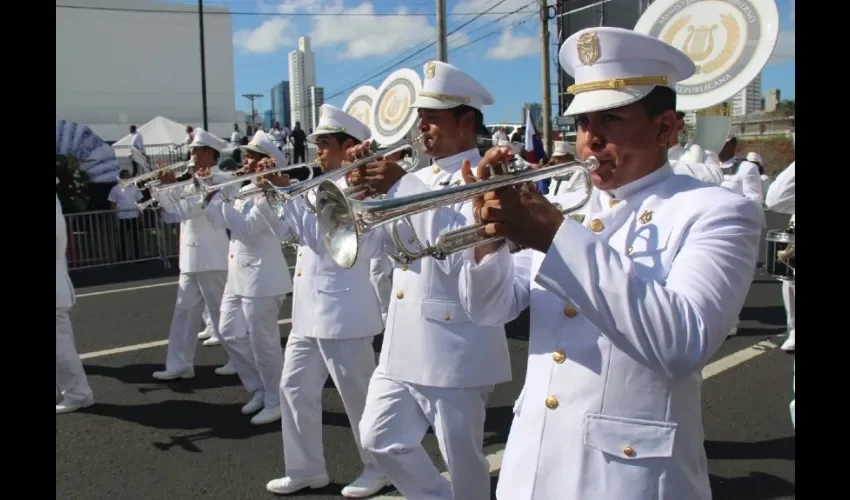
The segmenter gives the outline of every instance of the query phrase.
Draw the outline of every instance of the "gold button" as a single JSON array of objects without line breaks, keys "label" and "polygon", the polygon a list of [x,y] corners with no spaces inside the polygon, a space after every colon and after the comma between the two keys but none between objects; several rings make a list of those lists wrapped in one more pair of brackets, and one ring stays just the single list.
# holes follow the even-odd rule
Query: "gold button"
[{"label": "gold button", "polygon": [[572,318],[576,317],[578,313],[576,309],[572,306],[567,305],[564,309],[564,313],[568,318]]},{"label": "gold button", "polygon": [[627,245],[626,251],[627,255],[632,253],[633,252],[633,248],[630,244],[628,247]]},{"label": "gold button", "polygon": [[399,300],[404,298],[404,293],[400,291],[401,292],[398,292],[396,296]]},{"label": "gold button", "polygon": [[232,255],[228,256],[232,259],[234,258],[234,255],[230,254]]},{"label": "gold button", "polygon": [[299,257],[303,255],[303,252],[299,252],[298,255]]},{"label": "gold button", "polygon": [[590,224],[590,227],[592,231],[597,232],[601,232],[604,228],[604,224],[598,219],[593,219]]},{"label": "gold button", "polygon": [[409,267],[405,264],[402,264],[400,267],[401,271],[406,271],[408,268]]},{"label": "gold button", "polygon": [[441,171],[440,167],[436,166],[434,166],[432,170],[435,175]]},{"label": "gold button", "polygon": [[566,358],[565,352],[561,349],[557,349],[553,354],[553,359],[556,363],[560,364],[564,362]]},{"label": "gold button", "polygon": [[448,314],[447,313],[444,317],[445,322],[446,321],[450,321],[451,320],[451,316]]},{"label": "gold button", "polygon": [[630,446],[626,446],[623,450],[624,455],[628,457],[632,457],[636,454],[634,449]]},{"label": "gold button", "polygon": [[545,403],[548,409],[556,409],[559,405],[558,399],[553,396],[549,396],[548,398],[547,396]]},{"label": "gold button", "polygon": [[609,201],[609,207],[612,208],[621,202],[621,200],[613,199]]},{"label": "gold button", "polygon": [[300,271],[299,272],[298,270],[297,275],[299,278],[302,274],[302,272]]},{"label": "gold button", "polygon": [[409,245],[410,244],[413,244],[415,242],[415,238],[414,237],[410,237],[408,240]]}]

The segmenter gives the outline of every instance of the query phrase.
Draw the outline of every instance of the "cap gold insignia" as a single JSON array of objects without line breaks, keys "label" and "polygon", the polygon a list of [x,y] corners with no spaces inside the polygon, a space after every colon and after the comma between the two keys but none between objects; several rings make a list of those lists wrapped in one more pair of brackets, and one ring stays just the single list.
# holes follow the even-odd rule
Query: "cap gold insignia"
[{"label": "cap gold insignia", "polygon": [[639,218],[641,224],[645,224],[649,223],[652,219],[652,211],[647,210],[642,213]]},{"label": "cap gold insignia", "polygon": [[577,50],[579,59],[582,64],[590,66],[594,64],[599,58],[601,54],[599,40],[597,35],[594,31],[580,35],[577,41]]},{"label": "cap gold insignia", "polygon": [[430,79],[434,78],[436,69],[436,64],[432,61],[433,62],[428,62],[425,67],[425,75],[426,79]]}]

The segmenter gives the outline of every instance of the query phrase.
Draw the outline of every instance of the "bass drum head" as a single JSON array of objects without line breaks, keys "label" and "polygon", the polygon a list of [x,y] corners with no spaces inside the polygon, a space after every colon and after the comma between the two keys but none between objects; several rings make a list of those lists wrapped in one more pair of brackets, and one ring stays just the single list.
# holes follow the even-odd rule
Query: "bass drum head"
[{"label": "bass drum head", "polygon": [[382,146],[387,146],[405,139],[418,122],[418,114],[416,109],[411,106],[421,89],[422,84],[418,74],[412,69],[405,68],[394,72],[384,81],[378,89],[376,98],[371,113],[371,129],[373,139]]},{"label": "bass drum head", "polygon": [[342,110],[346,113],[352,116],[364,124],[371,129],[371,124],[372,108],[377,95],[377,89],[372,86],[363,86],[356,89],[346,100],[343,106]]},{"label": "bass drum head", "polygon": [[688,79],[677,83],[677,109],[683,111],[700,110],[728,100],[748,85],[762,70],[773,53],[779,35],[779,15],[775,0],[657,0],[650,4],[635,26],[635,31],[660,39],[687,54],[697,66],[697,72]]}]

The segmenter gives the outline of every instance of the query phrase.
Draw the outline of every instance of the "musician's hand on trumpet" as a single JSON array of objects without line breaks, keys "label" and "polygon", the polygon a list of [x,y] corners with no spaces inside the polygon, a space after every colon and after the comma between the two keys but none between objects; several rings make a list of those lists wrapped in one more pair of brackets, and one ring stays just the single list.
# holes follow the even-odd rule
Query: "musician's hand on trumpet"
[{"label": "musician's hand on trumpet", "polygon": [[[369,163],[349,173],[348,178],[349,185],[367,184],[374,193],[386,194],[392,187],[407,171],[396,163],[403,153],[397,152],[380,160]],[[369,140],[348,149],[346,155],[350,161],[367,156],[371,153]]]},{"label": "musician's hand on trumpet", "polygon": [[[535,189],[534,184],[525,184],[521,186],[512,186],[495,191],[488,192],[473,198],[473,213],[477,221],[485,223],[483,233],[489,237],[503,237],[517,244],[543,252],[546,252],[564,220],[564,216],[559,209]],[[462,166],[462,174],[466,183],[489,179],[494,173],[498,175],[502,173],[501,166],[513,159],[514,154],[509,147],[499,147],[489,150],[478,164],[475,177],[473,177],[471,164],[465,159]],[[476,259],[479,263],[482,258],[496,249],[498,245],[477,246],[475,253]]]},{"label": "musician's hand on trumpet", "polygon": [[175,174],[172,170],[162,170],[156,177],[160,184],[172,184],[177,182],[177,178]]}]

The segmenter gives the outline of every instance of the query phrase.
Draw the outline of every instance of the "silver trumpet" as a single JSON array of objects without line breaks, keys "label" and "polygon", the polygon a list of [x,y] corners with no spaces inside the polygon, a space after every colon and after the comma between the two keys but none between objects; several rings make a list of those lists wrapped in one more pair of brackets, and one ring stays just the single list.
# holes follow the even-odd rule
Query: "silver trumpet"
[{"label": "silver trumpet", "polygon": [[428,256],[442,260],[452,254],[466,249],[501,240],[501,237],[488,237],[481,234],[484,222],[440,234],[433,246],[417,241],[419,249],[415,251],[407,249],[398,232],[398,222],[419,213],[468,200],[477,195],[507,187],[516,186],[572,172],[584,171],[585,195],[581,201],[569,207],[558,207],[565,215],[582,208],[588,203],[592,189],[590,172],[598,168],[600,162],[593,156],[584,161],[579,160],[533,169],[529,163],[515,159],[508,163],[508,172],[490,179],[430,192],[397,198],[376,200],[352,200],[334,182],[322,182],[317,191],[318,221],[325,245],[332,259],[342,268],[352,268],[357,258],[360,240],[364,235],[385,224],[392,224],[390,236],[398,253],[390,256],[401,263],[408,263]]},{"label": "silver trumpet", "polygon": [[[137,209],[143,210],[152,206],[156,201],[157,195],[173,189],[183,190],[180,196],[181,199],[200,193],[204,185],[212,180],[212,175],[201,177],[195,175],[190,179],[178,182],[163,184],[157,181],[148,185],[150,192],[151,198],[145,202],[137,203]],[[185,187],[192,187],[192,190],[186,190]]]},{"label": "silver trumpet", "polygon": [[[177,176],[177,172],[184,173],[183,171],[187,171],[194,166],[194,161],[190,160],[161,168],[130,178],[118,180],[118,185],[123,189],[135,184],[139,190],[144,189],[160,184],[156,178],[163,172],[174,171]],[[147,185],[143,183],[148,182]]]},{"label": "silver trumpet", "polygon": [[[239,193],[239,187],[246,181],[252,181],[260,177],[292,170],[294,169],[307,167],[309,171],[308,181],[313,178],[313,168],[321,165],[319,160],[312,161],[314,162],[301,164],[276,167],[274,168],[237,176],[232,179],[213,185],[203,186],[201,193],[205,196],[210,193],[218,191],[222,191],[221,196],[224,201],[231,201],[238,198],[240,199],[249,197],[258,194],[266,194],[262,186],[256,186]],[[209,204],[205,199],[202,204],[204,208]],[[271,184],[266,181],[262,184]]]},{"label": "silver trumpet", "polygon": [[[397,163],[406,171],[411,172],[418,168],[421,155],[417,146],[424,140],[424,136],[420,134],[417,138],[400,141],[387,148],[377,150],[372,155],[358,159],[339,168],[326,172],[321,175],[287,187],[276,187],[270,183],[266,183],[250,193],[253,194],[264,193],[269,204],[280,217],[283,212],[283,207],[290,201],[303,196],[307,210],[316,213],[316,208],[305,195],[327,181],[334,183],[356,169],[379,159],[410,148],[412,154],[411,158],[402,160]],[[370,188],[366,185],[354,185],[343,190],[346,196],[355,197],[366,193]],[[370,143],[370,149],[376,147],[376,143]]]}]

